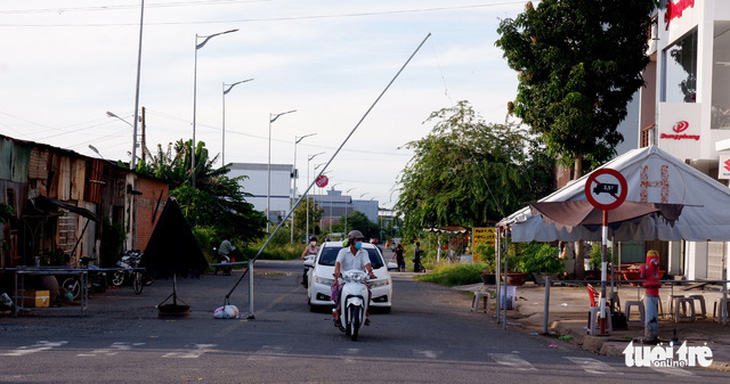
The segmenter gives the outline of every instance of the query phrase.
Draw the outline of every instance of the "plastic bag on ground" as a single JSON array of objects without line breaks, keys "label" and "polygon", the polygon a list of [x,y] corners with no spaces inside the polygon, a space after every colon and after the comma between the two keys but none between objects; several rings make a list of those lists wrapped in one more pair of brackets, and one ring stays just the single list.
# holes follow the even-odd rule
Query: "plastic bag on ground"
[{"label": "plastic bag on ground", "polygon": [[232,319],[239,318],[240,314],[238,308],[234,305],[225,305],[216,309],[213,314],[213,317],[217,319]]}]

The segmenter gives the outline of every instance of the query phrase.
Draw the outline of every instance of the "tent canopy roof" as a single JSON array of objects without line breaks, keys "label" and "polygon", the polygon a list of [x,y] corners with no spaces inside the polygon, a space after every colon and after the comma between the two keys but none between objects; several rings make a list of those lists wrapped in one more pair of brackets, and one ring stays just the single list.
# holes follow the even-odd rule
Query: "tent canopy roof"
[{"label": "tent canopy roof", "polygon": [[[632,202],[683,205],[681,213],[673,224],[657,213],[650,213],[612,229],[610,234],[618,241],[633,240],[647,241],[651,240],[730,241],[730,189],[719,182],[657,147],[652,146],[629,151],[598,168],[611,168],[621,173],[627,181],[628,191],[626,201]],[[513,213],[499,222],[497,227],[510,229],[512,238],[514,242],[549,241],[601,240],[601,233],[596,226],[567,226],[545,221],[540,215],[534,215],[529,206]],[[543,198],[539,202],[585,201],[585,185],[590,173]]]}]

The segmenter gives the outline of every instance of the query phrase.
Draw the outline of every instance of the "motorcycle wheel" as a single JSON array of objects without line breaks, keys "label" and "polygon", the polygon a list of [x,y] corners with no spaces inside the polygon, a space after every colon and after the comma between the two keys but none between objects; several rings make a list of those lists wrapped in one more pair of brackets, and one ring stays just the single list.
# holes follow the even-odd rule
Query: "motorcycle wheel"
[{"label": "motorcycle wheel", "polygon": [[136,272],[135,271],[134,276],[132,283],[134,292],[138,295],[141,294],[144,287],[144,283],[143,279],[142,274],[141,272]]},{"label": "motorcycle wheel", "polygon": [[114,271],[112,278],[112,284],[115,286],[121,286],[124,282],[124,271]]},{"label": "motorcycle wheel", "polygon": [[350,326],[351,330],[349,331],[350,335],[352,341],[357,341],[358,333],[360,325],[360,312],[359,308],[351,307],[351,319]]},{"label": "motorcycle wheel", "polygon": [[71,293],[72,296],[74,301],[79,296],[81,288],[81,286],[76,278],[68,278],[63,281],[63,282],[61,286],[67,292]]}]

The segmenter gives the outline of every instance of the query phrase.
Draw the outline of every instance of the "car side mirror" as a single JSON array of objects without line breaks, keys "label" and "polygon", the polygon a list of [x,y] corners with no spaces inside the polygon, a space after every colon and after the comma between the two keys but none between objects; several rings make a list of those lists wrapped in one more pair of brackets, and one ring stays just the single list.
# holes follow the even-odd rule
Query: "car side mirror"
[{"label": "car side mirror", "polygon": [[304,266],[308,268],[314,268],[314,260],[312,259],[308,259],[304,261]]}]

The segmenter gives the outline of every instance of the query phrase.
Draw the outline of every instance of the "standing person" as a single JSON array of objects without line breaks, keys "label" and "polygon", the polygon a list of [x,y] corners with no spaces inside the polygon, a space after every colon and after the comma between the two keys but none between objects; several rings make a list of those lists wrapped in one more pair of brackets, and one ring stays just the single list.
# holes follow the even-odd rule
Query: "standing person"
[{"label": "standing person", "polygon": [[414,264],[413,269],[414,267],[414,272],[420,272],[422,267],[421,263],[421,259],[420,242],[416,242],[415,244],[414,251],[414,256],[413,260]]},{"label": "standing person", "polygon": [[400,272],[405,272],[405,270],[404,249],[403,247],[400,243],[396,245],[395,250],[396,263],[397,263],[399,273]]},{"label": "standing person", "polygon": [[[317,244],[317,240],[316,236],[311,236],[309,244],[305,248],[300,258],[305,261],[308,256],[314,256],[318,253],[320,248]],[[301,284],[305,287],[309,286],[308,285],[308,281],[307,276],[308,268],[305,266],[303,273]]]},{"label": "standing person", "polygon": [[[348,245],[342,248],[339,252],[336,259],[334,273],[334,282],[331,289],[331,297],[335,304],[335,308],[333,312],[335,319],[335,326],[339,328],[342,326],[339,312],[341,296],[341,289],[343,284],[339,279],[341,272],[351,270],[359,270],[369,272],[369,279],[376,279],[367,251],[361,248],[364,237],[361,232],[356,229],[348,233]],[[366,313],[365,324],[366,326],[370,325],[369,313]],[[370,288],[368,285],[368,302],[370,299]]]}]

